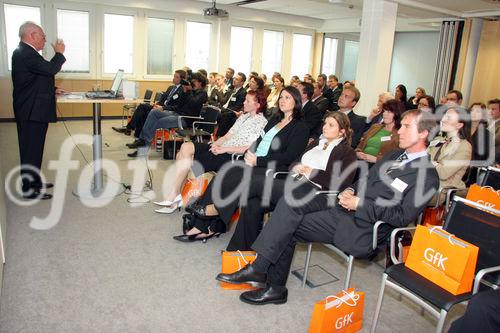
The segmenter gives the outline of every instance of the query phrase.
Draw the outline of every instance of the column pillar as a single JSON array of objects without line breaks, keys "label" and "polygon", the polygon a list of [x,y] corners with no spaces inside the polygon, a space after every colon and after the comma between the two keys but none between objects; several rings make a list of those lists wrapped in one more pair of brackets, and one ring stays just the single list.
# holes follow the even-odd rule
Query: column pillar
[{"label": "column pillar", "polygon": [[473,82],[476,63],[479,47],[480,43],[483,20],[479,18],[472,19],[468,45],[463,75],[462,80],[462,84],[460,88],[463,95],[463,99],[462,106],[468,107]]},{"label": "column pillar", "polygon": [[358,114],[364,115],[368,115],[377,102],[378,96],[382,91],[387,91],[388,87],[397,15],[397,3],[381,0],[364,0],[361,23],[361,28],[356,78],[356,87],[361,91],[361,98],[355,109]]}]

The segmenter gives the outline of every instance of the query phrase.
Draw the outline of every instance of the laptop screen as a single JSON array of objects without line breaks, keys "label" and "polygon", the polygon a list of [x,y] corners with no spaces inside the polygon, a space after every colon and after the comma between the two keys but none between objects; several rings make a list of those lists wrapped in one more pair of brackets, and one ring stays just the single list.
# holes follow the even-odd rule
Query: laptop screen
[{"label": "laptop screen", "polygon": [[119,69],[116,74],[111,88],[111,92],[116,93],[119,89],[122,82],[122,79],[124,74],[124,70],[120,69]]}]

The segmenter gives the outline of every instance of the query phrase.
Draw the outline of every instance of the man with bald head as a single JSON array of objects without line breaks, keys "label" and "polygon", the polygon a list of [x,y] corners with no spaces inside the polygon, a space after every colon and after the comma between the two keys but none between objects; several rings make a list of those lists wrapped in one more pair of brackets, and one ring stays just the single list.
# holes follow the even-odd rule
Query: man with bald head
[{"label": "man with bald head", "polygon": [[55,74],[59,72],[66,59],[63,55],[65,48],[64,43],[59,40],[54,44],[52,44],[55,54],[49,62],[38,53],[45,47],[46,37],[42,28],[33,22],[25,22],[20,27],[19,31],[20,43],[12,55],[13,106],[18,132],[23,198],[28,199],[50,199],[53,195],[43,192],[54,185],[50,183],[42,183],[40,175],[45,139],[49,123],[57,121],[55,94],[61,92],[55,86]]}]

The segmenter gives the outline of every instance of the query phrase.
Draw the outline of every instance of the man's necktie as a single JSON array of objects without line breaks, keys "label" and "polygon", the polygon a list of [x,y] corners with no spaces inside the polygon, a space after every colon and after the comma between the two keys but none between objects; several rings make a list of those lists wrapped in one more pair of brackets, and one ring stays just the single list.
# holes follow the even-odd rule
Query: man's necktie
[{"label": "man's necktie", "polygon": [[177,87],[175,87],[172,89],[171,90],[164,104],[165,104],[165,106],[169,103],[172,97],[177,89]]},{"label": "man's necktie", "polygon": [[397,169],[402,166],[403,162],[408,159],[406,152],[405,152],[399,156],[391,166],[387,169],[387,173],[389,173],[394,170]]}]

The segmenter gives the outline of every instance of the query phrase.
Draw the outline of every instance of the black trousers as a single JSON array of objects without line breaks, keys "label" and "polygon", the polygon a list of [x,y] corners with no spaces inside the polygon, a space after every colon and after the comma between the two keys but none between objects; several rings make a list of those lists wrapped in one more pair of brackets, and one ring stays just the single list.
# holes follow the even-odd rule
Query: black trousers
[{"label": "black trousers", "polygon": [[285,286],[288,277],[295,248],[297,242],[310,242],[333,243],[335,233],[339,223],[352,223],[354,219],[354,213],[348,214],[343,208],[335,206],[335,202],[333,197],[325,195],[318,195],[312,200],[304,204],[293,207],[287,203],[285,199],[280,199],[270,219],[266,224],[254,243],[252,247],[258,254],[263,256],[272,263],[268,272],[268,278],[271,284]]},{"label": "black trousers", "polygon": [[18,138],[19,146],[21,168],[22,188],[24,192],[28,191],[31,188],[41,187],[41,182],[40,171],[43,158],[45,140],[48,127],[48,123],[29,121],[17,121]]},{"label": "black trousers", "polygon": [[297,181],[290,177],[286,179],[273,179],[273,175],[257,175],[252,180],[250,187],[247,205],[240,208],[240,216],[233,235],[227,247],[228,251],[244,250],[245,251],[251,250],[252,245],[258,236],[262,228],[264,215],[269,212],[272,212],[280,199],[286,197],[287,202],[292,203],[297,199],[297,205],[302,200],[312,199],[319,189],[307,180]]},{"label": "black trousers", "polygon": [[482,291],[472,297],[468,305],[464,315],[452,323],[449,333],[465,333],[472,332],[491,333],[500,331],[500,289],[494,290]]},{"label": "black trousers", "polygon": [[234,124],[236,122],[237,118],[235,113],[231,111],[221,112],[219,120],[218,121],[217,136],[220,137],[224,136]]},{"label": "black trousers", "polygon": [[127,125],[127,129],[135,130],[134,135],[135,137],[139,138],[148,115],[153,106],[149,105],[151,104],[141,103],[136,109],[133,114],[131,120]]}]

